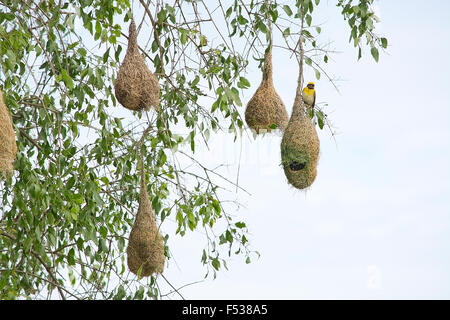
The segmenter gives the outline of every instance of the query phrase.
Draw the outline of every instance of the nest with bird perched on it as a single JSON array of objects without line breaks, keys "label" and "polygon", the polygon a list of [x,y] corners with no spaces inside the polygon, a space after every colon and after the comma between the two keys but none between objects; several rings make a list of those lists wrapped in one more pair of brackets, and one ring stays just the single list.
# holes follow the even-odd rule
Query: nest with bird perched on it
[{"label": "nest with bird perched on it", "polygon": [[125,108],[136,111],[143,110],[148,110],[152,107],[159,111],[160,106],[160,87],[157,78],[148,68],[143,57],[139,52],[137,41],[137,34],[135,22],[132,19],[129,28],[128,48],[125,56],[118,73],[114,84],[115,90],[115,95],[117,99]]},{"label": "nest with bird perched on it", "polygon": [[141,184],[139,206],[135,220],[130,233],[127,249],[127,264],[130,271],[141,277],[149,276],[155,273],[163,273],[165,261],[164,244],[164,240],[159,231],[149,198],[145,182],[143,164],[143,160],[141,160]]},{"label": "nest with bird perched on it", "polygon": [[291,119],[284,133],[281,144],[281,155],[282,165],[286,176],[289,183],[298,189],[304,189],[310,186],[315,180],[317,173],[317,166],[320,148],[320,144],[315,127],[310,118],[305,114],[295,116]]},{"label": "nest with bird perched on it", "polygon": [[0,153],[0,178],[6,178],[11,176],[13,172],[13,163],[15,159],[17,151],[17,147],[16,142],[15,135],[9,112],[7,108],[3,99],[3,94],[1,90],[0,91]]},{"label": "nest with bird perched on it", "polygon": [[272,44],[271,42],[265,54],[263,70],[263,77],[260,85],[248,103],[245,112],[245,121],[249,127],[259,133],[263,130],[268,131],[275,128],[284,129],[288,122],[288,115],[285,106],[277,92],[275,90],[273,82],[272,49]]},{"label": "nest with bird perched on it", "polygon": [[[295,98],[290,119],[288,124],[284,132],[281,143],[281,159],[284,172],[289,183],[297,189],[305,189],[312,185],[317,175],[317,167],[320,150],[320,142],[314,125],[308,114],[310,109],[315,101],[315,94],[311,106],[305,104],[302,94],[304,50],[303,46],[302,29],[298,44],[300,52],[298,81]],[[302,9],[302,22],[301,26],[303,29],[304,13]]]}]

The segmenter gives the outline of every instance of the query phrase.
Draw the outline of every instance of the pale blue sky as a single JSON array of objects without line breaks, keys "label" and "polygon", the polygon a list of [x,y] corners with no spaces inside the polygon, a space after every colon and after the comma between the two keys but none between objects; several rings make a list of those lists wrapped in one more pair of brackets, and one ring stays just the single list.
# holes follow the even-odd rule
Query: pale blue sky
[{"label": "pale blue sky", "polygon": [[[180,291],[187,298],[237,299],[241,298],[302,299],[374,299],[450,298],[450,90],[450,1],[377,1],[382,22],[378,31],[389,39],[388,54],[380,54],[380,63],[375,63],[368,53],[357,63],[357,52],[348,42],[349,30],[330,1],[323,1],[315,22],[324,22],[322,28],[323,40],[333,40],[333,48],[342,52],[334,56],[327,69],[345,81],[339,82],[339,95],[323,76],[316,84],[319,102],[327,102],[329,114],[339,133],[334,142],[326,131],[320,131],[321,149],[317,179],[308,192],[300,192],[288,186],[279,162],[279,136],[274,135],[243,142],[239,181],[252,195],[229,193],[245,205],[232,213],[250,226],[252,246],[261,253],[261,258],[248,265],[235,257],[229,264],[230,271],[219,272],[218,278],[184,288]],[[201,280],[204,274],[199,253],[203,247],[202,235],[194,234],[181,239],[171,238],[171,248],[178,266],[171,261],[165,275],[177,287],[192,281]],[[296,87],[297,65],[281,50],[274,50],[274,79],[276,88],[290,112]],[[225,154],[225,161],[233,165],[225,172],[235,178],[240,144],[232,144],[232,137],[211,136],[212,150],[201,156],[205,159],[212,155]],[[260,75],[255,65],[248,77],[252,82],[252,89],[248,91],[243,102],[247,102],[259,83]]]}]

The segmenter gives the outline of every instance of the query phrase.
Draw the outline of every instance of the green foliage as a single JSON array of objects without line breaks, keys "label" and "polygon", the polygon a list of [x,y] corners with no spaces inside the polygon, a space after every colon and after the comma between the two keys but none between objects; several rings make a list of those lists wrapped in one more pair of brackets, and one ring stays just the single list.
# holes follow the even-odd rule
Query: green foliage
[{"label": "green foliage", "polygon": [[379,36],[375,34],[375,26],[379,19],[375,14],[373,10],[373,0],[361,0],[355,5],[352,0],[339,0],[337,6],[342,8],[342,16],[347,20],[351,30],[349,42],[353,41],[353,45],[358,48],[358,59],[360,59],[362,55],[362,51],[361,42],[364,37],[366,40],[366,44],[371,48],[370,52],[375,61],[378,62],[379,56],[378,48],[387,49],[387,39]]},{"label": "green foliage", "polygon": [[282,154],[281,165],[288,165],[294,162],[305,164],[307,166],[310,162],[308,154],[303,150],[299,150],[297,146],[293,146],[289,145],[291,146],[285,146],[282,151],[281,154]]},{"label": "green foliage", "polygon": [[[158,277],[139,279],[127,271],[125,251],[127,240],[138,204],[139,183],[137,143],[146,127],[151,128],[143,144],[149,195],[165,241],[167,258],[171,259],[170,240],[200,230],[205,236],[205,247],[199,255],[208,275],[227,268],[227,260],[233,255],[242,256],[248,264],[251,254],[259,253],[250,250],[247,225],[229,214],[220,193],[223,183],[229,183],[227,179],[211,180],[214,170],[204,166],[195,156],[200,144],[205,144],[212,130],[227,129],[236,134],[244,125],[238,109],[243,108],[242,92],[252,86],[245,74],[250,53],[256,50],[259,54],[258,61],[262,61],[261,36],[268,42],[271,30],[281,30],[288,48],[296,48],[289,42],[299,36],[298,24],[282,25],[286,22],[301,18],[301,9],[305,7],[307,28],[302,31],[303,40],[313,48],[320,49],[315,39],[322,29],[313,25],[313,12],[320,1],[297,1],[293,4],[278,4],[272,1],[253,2],[245,6],[236,0],[227,8],[218,3],[229,31],[214,38],[204,30],[218,17],[196,2],[179,2],[147,7],[146,1],[68,0],[29,1],[5,0],[0,3],[0,84],[7,105],[11,112],[17,139],[18,150],[14,176],[0,185],[0,299],[30,298],[121,299],[157,299],[163,296],[157,285]],[[118,104],[114,95],[113,81],[126,49],[127,28],[132,9],[144,13],[142,28],[150,24],[150,32],[140,32],[139,44],[149,67],[158,75],[161,88],[161,113],[133,113],[127,118],[118,116]],[[372,1],[361,1],[357,7],[340,0],[344,18],[351,19],[352,39],[370,35],[369,47],[378,61],[378,47],[387,48],[387,39],[373,37],[373,18],[369,6]],[[317,79],[325,72],[313,56],[306,58],[306,64],[314,68]],[[325,114],[315,110],[318,126],[323,129]],[[175,231],[165,233],[167,221],[175,223]],[[190,161],[192,168],[181,168],[179,161]],[[246,41],[247,46],[234,46],[233,42]],[[186,142],[191,153],[182,150]],[[182,128],[182,134],[176,134],[175,128]],[[328,63],[328,55],[323,55],[323,62]]]}]

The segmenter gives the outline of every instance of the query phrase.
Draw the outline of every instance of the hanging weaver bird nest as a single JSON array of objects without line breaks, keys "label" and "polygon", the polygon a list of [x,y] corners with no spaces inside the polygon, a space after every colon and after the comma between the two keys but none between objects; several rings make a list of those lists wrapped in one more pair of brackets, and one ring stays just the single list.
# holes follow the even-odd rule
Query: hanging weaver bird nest
[{"label": "hanging weaver bird nest", "polygon": [[155,273],[162,273],[164,268],[165,261],[164,246],[164,241],[158,229],[154,213],[148,195],[145,183],[143,168],[142,172],[139,208],[132,228],[130,234],[127,249],[127,262],[129,270],[135,274],[141,277],[149,276]]},{"label": "hanging weaver bird nest", "polygon": [[15,135],[9,112],[4,102],[3,97],[2,91],[0,89],[0,178],[9,177],[13,174],[13,163],[16,156],[17,150]]},{"label": "hanging weaver bird nest", "polygon": [[149,69],[146,64],[144,59],[139,52],[137,42],[137,34],[135,22],[132,19],[129,28],[128,48],[124,59],[121,65],[114,85],[115,89],[115,95],[118,101],[126,108],[131,110],[138,111],[144,109],[148,111],[152,105],[159,112],[160,87],[157,78]]},{"label": "hanging weaver bird nest", "polygon": [[277,92],[275,90],[273,83],[272,50],[272,44],[270,44],[265,56],[263,71],[263,77],[260,85],[253,96],[248,103],[245,112],[245,120],[248,126],[259,134],[261,130],[270,131],[274,125],[280,129],[284,129],[288,122],[288,115],[285,106]]},{"label": "hanging weaver bird nest", "polygon": [[[303,39],[300,37],[298,44],[300,49],[299,70],[298,83],[291,116],[288,124],[284,132],[281,144],[281,159],[283,168],[287,179],[289,183],[298,189],[305,189],[312,185],[317,175],[317,166],[320,149],[320,142],[314,125],[308,115],[302,96],[304,51],[303,46]],[[302,29],[303,25],[304,13],[302,9]]]},{"label": "hanging weaver bird nest", "polygon": [[281,144],[281,155],[282,165],[286,176],[289,183],[298,189],[304,189],[310,186],[315,180],[317,173],[317,166],[320,148],[320,142],[314,125],[306,113],[302,104],[298,96],[294,103],[293,112],[290,120],[284,132]]}]

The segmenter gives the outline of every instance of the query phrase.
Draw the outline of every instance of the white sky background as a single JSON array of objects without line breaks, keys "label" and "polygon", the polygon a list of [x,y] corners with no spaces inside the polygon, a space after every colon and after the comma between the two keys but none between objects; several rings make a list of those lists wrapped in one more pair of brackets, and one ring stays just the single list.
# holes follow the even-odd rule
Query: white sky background
[{"label": "white sky background", "polygon": [[[334,42],[332,48],[342,52],[333,56],[326,69],[345,80],[338,83],[341,94],[336,92],[324,76],[316,84],[318,101],[330,104],[326,110],[339,133],[335,142],[327,131],[320,131],[321,153],[316,181],[306,193],[294,189],[288,185],[280,164],[279,145],[281,137],[276,135],[243,140],[239,182],[252,196],[242,192],[228,194],[244,204],[232,212],[234,216],[245,221],[251,232],[252,247],[262,255],[247,265],[240,257],[235,257],[228,263],[229,271],[221,271],[215,280],[210,279],[184,288],[180,291],[186,299],[377,299],[450,298],[450,117],[449,110],[450,2],[434,0],[423,5],[423,1],[378,1],[378,7],[382,21],[377,30],[389,39],[388,54],[380,54],[380,62],[375,64],[367,49],[365,56],[357,63],[357,52],[348,42],[349,30],[331,1],[323,1],[312,23],[323,22],[322,34]],[[175,287],[203,279],[205,271],[200,261],[203,239],[200,234],[192,234],[181,238],[172,236],[170,240],[171,251],[174,256],[164,274]],[[290,113],[294,98],[298,68],[295,61],[282,51],[274,49],[273,56],[275,86]],[[241,144],[223,135],[211,135],[210,150],[199,151],[198,155],[202,160],[215,155],[211,163],[227,163],[231,165],[226,172],[235,180]],[[262,78],[259,70],[254,65],[247,76],[253,85],[242,100],[245,106]],[[304,80],[313,79],[310,72]]]}]

